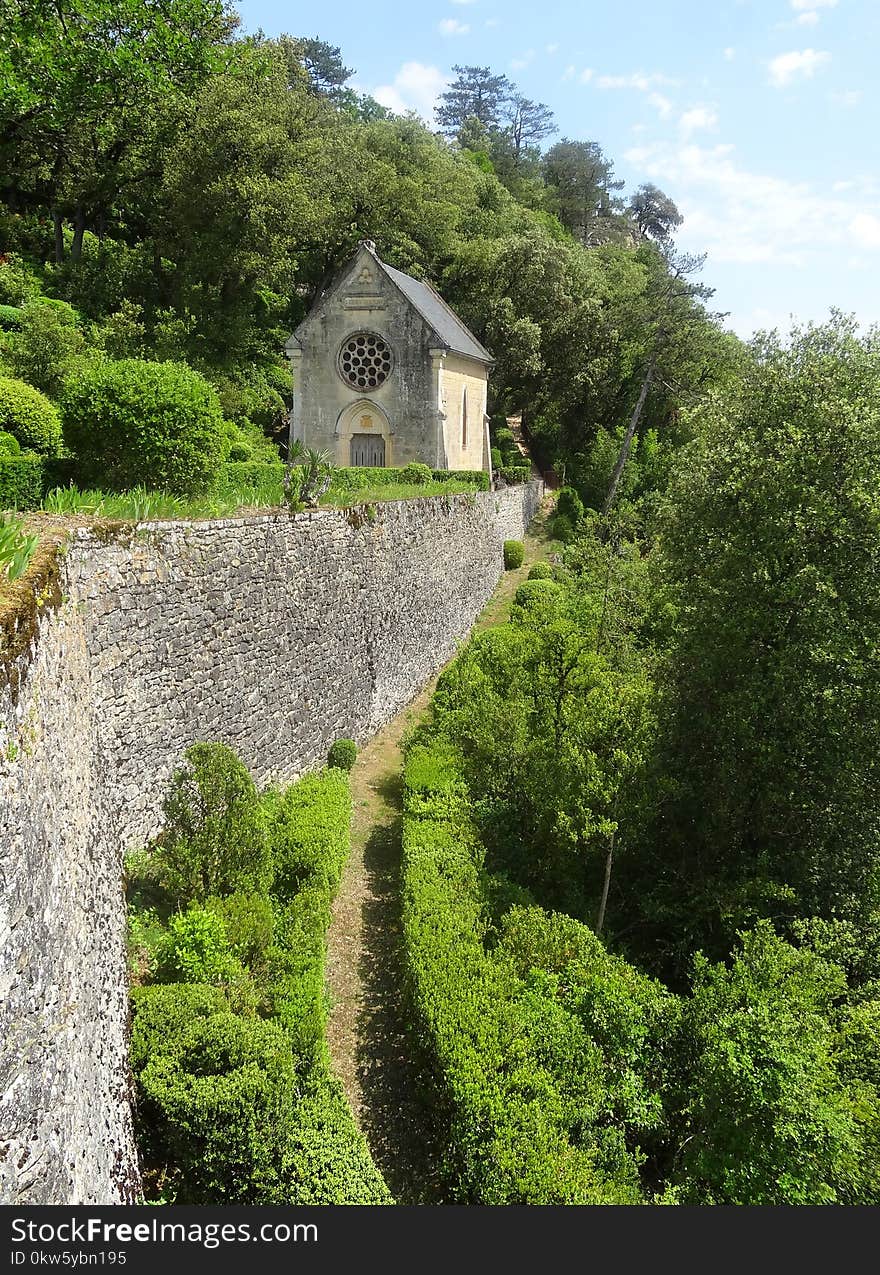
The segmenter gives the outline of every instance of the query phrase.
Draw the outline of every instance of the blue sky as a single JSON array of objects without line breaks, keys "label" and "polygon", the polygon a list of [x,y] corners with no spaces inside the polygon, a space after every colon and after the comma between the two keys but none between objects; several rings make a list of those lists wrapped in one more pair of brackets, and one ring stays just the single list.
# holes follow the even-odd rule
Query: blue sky
[{"label": "blue sky", "polygon": [[745,337],[758,327],[788,327],[790,318],[822,320],[832,306],[855,313],[864,324],[880,321],[880,172],[878,168],[878,51],[880,47],[880,4],[875,0],[588,0],[441,0],[429,6],[400,4],[385,0],[330,0],[308,8],[272,0],[242,0],[239,6],[245,30],[314,35],[341,46],[347,65],[357,68],[353,84],[397,110],[415,109],[427,119],[455,64],[488,65],[512,78],[525,94],[552,106],[561,136],[598,141],[630,189],[652,180],[674,198],[686,219],[677,240],[683,250],[709,253],[703,279],[717,290],[711,306],[730,313],[729,324]]}]

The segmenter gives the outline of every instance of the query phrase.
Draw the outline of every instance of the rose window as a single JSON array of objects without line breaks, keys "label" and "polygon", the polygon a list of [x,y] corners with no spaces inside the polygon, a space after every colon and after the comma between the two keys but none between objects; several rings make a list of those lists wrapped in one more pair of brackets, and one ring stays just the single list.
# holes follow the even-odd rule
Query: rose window
[{"label": "rose window", "polygon": [[384,383],[392,370],[392,354],[390,348],[383,338],[374,334],[362,333],[347,340],[342,346],[339,356],[339,370],[346,383],[354,389],[367,391],[376,389]]}]

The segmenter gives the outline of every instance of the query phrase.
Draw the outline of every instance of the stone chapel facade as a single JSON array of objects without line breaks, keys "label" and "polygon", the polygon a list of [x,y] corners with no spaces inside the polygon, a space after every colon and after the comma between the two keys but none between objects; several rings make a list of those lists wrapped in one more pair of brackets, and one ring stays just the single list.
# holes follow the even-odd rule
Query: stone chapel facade
[{"label": "stone chapel facade", "polygon": [[381,262],[372,243],[364,241],[351,261],[338,273],[285,346],[294,378],[290,438],[308,447],[327,451],[338,466],[370,465],[396,467],[419,461],[435,469],[491,471],[486,403],[488,373],[494,360],[433,288]]}]

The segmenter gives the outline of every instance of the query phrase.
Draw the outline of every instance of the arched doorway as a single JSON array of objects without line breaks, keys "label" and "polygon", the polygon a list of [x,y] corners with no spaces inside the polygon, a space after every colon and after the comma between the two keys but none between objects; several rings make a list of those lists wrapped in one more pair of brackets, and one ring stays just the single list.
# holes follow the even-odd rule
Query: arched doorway
[{"label": "arched doorway", "polygon": [[361,400],[344,409],[337,420],[336,433],[336,464],[343,467],[356,466],[385,467],[393,464],[391,429],[389,421],[383,410],[370,400]]}]

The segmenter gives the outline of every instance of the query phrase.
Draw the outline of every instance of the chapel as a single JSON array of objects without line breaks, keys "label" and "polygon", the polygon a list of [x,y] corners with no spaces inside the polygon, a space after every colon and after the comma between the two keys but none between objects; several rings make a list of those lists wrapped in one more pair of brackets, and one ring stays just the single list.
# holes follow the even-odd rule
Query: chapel
[{"label": "chapel", "polygon": [[307,447],[328,452],[336,465],[401,467],[416,461],[443,470],[492,470],[486,409],[488,374],[494,360],[433,287],[382,262],[372,242],[363,240],[353,258],[333,278],[285,346],[293,374],[293,400],[289,437]]}]

